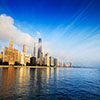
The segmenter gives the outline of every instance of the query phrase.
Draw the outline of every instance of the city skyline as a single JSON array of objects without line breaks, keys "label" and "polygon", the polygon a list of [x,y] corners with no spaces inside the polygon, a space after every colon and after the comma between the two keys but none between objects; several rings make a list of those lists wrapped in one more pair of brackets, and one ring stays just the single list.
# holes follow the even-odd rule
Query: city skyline
[{"label": "city skyline", "polygon": [[[23,44],[23,49],[24,50],[20,51],[16,48],[13,47],[13,42],[11,39],[9,42],[9,46],[5,46],[5,47],[1,49],[0,54],[0,65],[6,65],[15,66],[13,65],[18,66],[39,66],[43,67],[41,66],[50,67],[71,67],[72,64],[69,62],[64,63],[59,61],[59,59],[55,57],[54,58],[53,56],[51,61],[51,57],[48,52],[44,53],[42,50],[42,38],[39,38],[38,41],[37,45],[35,45],[34,46],[33,54],[28,54],[27,51],[27,45],[25,44]],[[35,44],[37,42],[33,43]]]},{"label": "city skyline", "polygon": [[[36,37],[37,38],[41,36],[44,42],[43,46],[45,50],[43,50],[49,52],[51,56],[55,56],[59,58],[61,59],[59,60],[66,62],[66,61],[70,61],[74,64],[72,65],[91,66],[100,66],[100,52],[99,54],[100,48],[100,38],[99,40],[100,32],[100,23],[99,25],[100,19],[100,0],[83,0],[85,1],[77,0],[76,1],[70,0],[56,0],[52,1],[48,0],[43,0],[39,2],[35,0],[31,0],[23,2],[23,0],[13,0],[15,1],[9,0],[0,0],[0,28],[1,26],[0,33],[0,48],[3,46],[7,45],[8,41],[13,38],[14,43],[16,48],[18,47],[19,50],[22,50],[22,45],[25,44],[29,47],[28,52],[32,52],[34,45],[33,41],[36,41]],[[16,3],[16,6],[14,6],[14,3]]]}]

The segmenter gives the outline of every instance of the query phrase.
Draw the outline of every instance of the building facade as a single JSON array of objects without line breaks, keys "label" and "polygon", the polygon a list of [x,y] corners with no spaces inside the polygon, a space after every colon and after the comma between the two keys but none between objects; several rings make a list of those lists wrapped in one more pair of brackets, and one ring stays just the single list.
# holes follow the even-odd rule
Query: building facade
[{"label": "building facade", "polygon": [[54,58],[54,66],[58,67],[58,59],[56,58]]},{"label": "building facade", "polygon": [[40,54],[40,65],[43,65],[44,61],[44,53],[42,51]]},{"label": "building facade", "polygon": [[16,61],[17,63],[18,61],[18,49],[13,48],[13,41],[10,41],[9,46],[10,47],[6,46],[5,45],[4,53],[3,62],[8,62],[10,66],[11,65],[14,65]]},{"label": "building facade", "polygon": [[2,64],[3,56],[4,55],[0,53],[0,64]]},{"label": "building facade", "polygon": [[46,66],[50,66],[49,61],[49,57],[48,52],[46,55],[45,53],[44,62],[45,67]]},{"label": "building facade", "polygon": [[38,43],[38,58],[40,58],[40,55],[42,51],[42,40],[43,39],[39,38]]},{"label": "building facade", "polygon": [[24,65],[26,65],[25,60],[25,56],[24,52],[19,52],[19,57],[18,55],[19,59],[19,64]]},{"label": "building facade", "polygon": [[24,43],[23,47],[23,51],[26,55],[27,53],[27,47]]},{"label": "building facade", "polygon": [[67,67],[71,67],[72,65],[72,63],[70,62],[68,62],[62,66]]},{"label": "building facade", "polygon": [[30,60],[30,65],[35,66],[36,66],[37,62],[36,64],[36,57],[31,57]]},{"label": "building facade", "polygon": [[54,66],[54,58],[53,57],[49,57],[50,65],[50,66]]},{"label": "building facade", "polygon": [[25,55],[25,63],[30,63],[30,58],[33,56],[31,55]]}]

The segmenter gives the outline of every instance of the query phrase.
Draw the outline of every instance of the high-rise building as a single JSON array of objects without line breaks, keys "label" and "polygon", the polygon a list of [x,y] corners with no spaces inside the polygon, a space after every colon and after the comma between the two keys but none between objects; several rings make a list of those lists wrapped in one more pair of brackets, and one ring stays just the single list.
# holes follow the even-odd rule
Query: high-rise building
[{"label": "high-rise building", "polygon": [[2,64],[3,53],[2,55],[0,52],[0,64]]},{"label": "high-rise building", "polygon": [[10,66],[11,65],[14,65],[16,61],[17,63],[18,61],[18,49],[13,48],[13,41],[11,41],[9,42],[9,46],[10,47],[6,46],[5,47],[4,53],[3,62],[8,62]]},{"label": "high-rise building", "polygon": [[44,53],[42,51],[40,54],[40,65],[43,65],[44,57]]},{"label": "high-rise building", "polygon": [[49,57],[48,53],[46,54],[45,55],[44,60],[44,64],[45,66],[49,66],[50,65],[49,62]]},{"label": "high-rise building", "polygon": [[10,39],[9,46],[10,49],[13,48],[13,41],[11,40]]},{"label": "high-rise building", "polygon": [[50,65],[50,66],[54,66],[54,58],[53,57],[49,57]]},{"label": "high-rise building", "polygon": [[42,40],[43,39],[39,38],[38,43],[38,58],[40,58],[40,55],[42,51]]},{"label": "high-rise building", "polygon": [[19,64],[23,65],[27,65],[25,63],[25,56],[24,52],[19,52],[19,56],[17,57],[19,57],[18,61],[19,59]]},{"label": "high-rise building", "polygon": [[0,64],[2,64],[3,60],[3,47],[0,52]]},{"label": "high-rise building", "polygon": [[25,61],[26,65],[28,63],[30,63],[30,57],[31,59],[32,55],[25,55]]},{"label": "high-rise building", "polygon": [[58,67],[58,59],[56,58],[54,58],[54,66]]},{"label": "high-rise building", "polygon": [[31,59],[32,55],[27,55],[23,52],[19,52],[19,64],[23,65],[27,65],[25,64],[30,63],[30,57]]},{"label": "high-rise building", "polygon": [[37,58],[37,45],[35,41],[34,46],[34,57]]},{"label": "high-rise building", "polygon": [[36,66],[36,57],[31,57],[30,59],[30,63],[32,66]]},{"label": "high-rise building", "polygon": [[27,47],[24,43],[23,47],[23,51],[26,55],[27,53]]}]

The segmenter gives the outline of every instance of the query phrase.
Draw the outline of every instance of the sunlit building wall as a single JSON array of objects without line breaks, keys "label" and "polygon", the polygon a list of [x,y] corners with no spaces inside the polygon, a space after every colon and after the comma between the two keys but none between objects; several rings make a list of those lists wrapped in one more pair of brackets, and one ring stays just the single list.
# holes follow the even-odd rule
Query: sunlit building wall
[{"label": "sunlit building wall", "polygon": [[44,57],[44,53],[42,51],[40,54],[40,65],[43,65]]},{"label": "sunlit building wall", "polygon": [[25,56],[24,52],[19,52],[19,64],[24,65],[26,65],[25,60]]},{"label": "sunlit building wall", "polygon": [[25,55],[25,59],[24,57],[25,61],[25,63],[30,63],[30,58],[33,56],[31,55]]},{"label": "sunlit building wall", "polygon": [[26,55],[27,53],[27,47],[24,43],[23,47],[23,51]]},{"label": "sunlit building wall", "polygon": [[9,47],[7,46],[5,46],[4,53],[3,62],[8,62],[10,66],[11,65],[14,65],[16,61],[17,63],[18,61],[18,50],[14,48],[13,47],[13,41],[10,41]]},{"label": "sunlit building wall", "polygon": [[2,64],[3,60],[3,49],[2,47],[0,54],[0,64]]},{"label": "sunlit building wall", "polygon": [[9,48],[13,48],[13,41],[11,39],[9,42]]},{"label": "sunlit building wall", "polygon": [[50,65],[49,62],[49,55],[48,54],[49,53],[45,54],[44,61],[44,65],[49,66]]},{"label": "sunlit building wall", "polygon": [[2,63],[3,56],[4,55],[0,53],[0,63]]}]

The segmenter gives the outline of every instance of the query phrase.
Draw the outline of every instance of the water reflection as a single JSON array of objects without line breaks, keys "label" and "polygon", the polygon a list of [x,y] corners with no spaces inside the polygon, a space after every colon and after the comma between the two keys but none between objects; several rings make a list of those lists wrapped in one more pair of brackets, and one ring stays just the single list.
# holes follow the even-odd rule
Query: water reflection
[{"label": "water reflection", "polygon": [[[27,98],[22,96],[32,96],[32,92],[35,95],[45,94],[46,92],[49,93],[50,89],[49,90],[50,79],[52,80],[51,83],[54,82],[52,83],[56,84],[57,73],[57,69],[49,68],[27,68],[21,67],[23,68],[0,68],[0,75],[1,73],[0,78],[1,82],[0,83],[0,94],[1,98],[12,98],[15,94],[15,98],[21,98],[25,99]],[[54,78],[55,80],[52,79]]]},{"label": "water reflection", "polygon": [[38,95],[46,93],[49,93],[50,88],[49,90],[50,86],[49,88],[50,80],[52,78],[53,81],[53,77],[55,77],[55,81],[57,76],[56,69],[55,69],[53,73],[54,73],[54,76],[52,77],[51,76],[52,70],[53,72],[52,68],[40,68],[42,69],[38,68],[40,69],[30,69],[30,82],[31,90],[34,94]]},{"label": "water reflection", "polygon": [[16,70],[13,68],[3,68],[2,71],[2,76],[1,79],[2,77],[1,82],[0,86],[1,84],[1,90],[0,88],[1,91],[0,92],[2,96],[7,96],[5,97],[13,96],[13,89],[16,88]]},{"label": "water reflection", "polygon": [[0,68],[0,100],[15,100],[19,99],[26,100],[49,100],[53,99],[57,100],[61,99],[66,100],[73,100],[71,99],[78,100],[99,100],[100,96],[100,92],[99,94],[100,88],[100,71],[91,69],[85,69],[87,70],[79,69],[74,69],[68,68],[70,69],[62,68],[32,68],[22,67],[20,68]]},{"label": "water reflection", "polygon": [[30,82],[30,68],[19,68],[15,69],[17,70],[17,86],[16,91],[17,95],[25,95],[25,91],[27,93],[29,90],[28,86],[30,85],[29,80]]},{"label": "water reflection", "polygon": [[17,75],[19,83],[20,88],[21,87],[23,87],[28,83],[26,82],[30,81],[30,68],[18,68],[17,71]]}]

